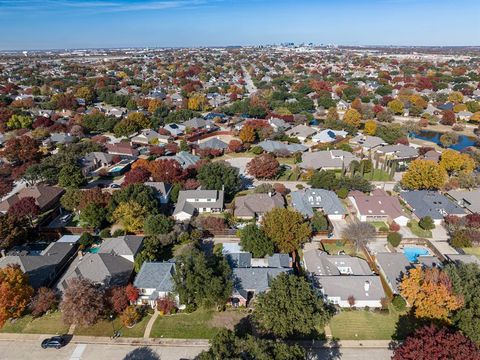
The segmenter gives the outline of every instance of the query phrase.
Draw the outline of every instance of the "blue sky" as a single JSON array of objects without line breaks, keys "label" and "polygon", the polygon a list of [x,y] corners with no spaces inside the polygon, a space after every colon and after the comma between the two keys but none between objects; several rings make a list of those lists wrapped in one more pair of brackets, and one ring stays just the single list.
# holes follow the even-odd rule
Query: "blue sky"
[{"label": "blue sky", "polygon": [[246,45],[269,44],[289,41],[350,45],[480,45],[480,28],[479,24],[480,0],[249,0],[0,0],[0,49],[49,49],[94,47],[199,46]]}]

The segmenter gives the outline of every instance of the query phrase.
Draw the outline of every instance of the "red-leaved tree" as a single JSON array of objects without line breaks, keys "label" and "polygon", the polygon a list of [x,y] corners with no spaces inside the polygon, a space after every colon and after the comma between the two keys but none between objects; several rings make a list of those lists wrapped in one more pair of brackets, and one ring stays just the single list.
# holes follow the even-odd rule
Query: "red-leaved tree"
[{"label": "red-leaved tree", "polygon": [[179,182],[185,178],[185,172],[181,166],[176,160],[172,159],[162,159],[151,162],[150,167],[151,174],[154,181],[164,182],[172,184],[173,183]]},{"label": "red-leaved tree", "polygon": [[132,303],[136,302],[139,296],[139,292],[138,288],[137,288],[131,284],[128,284],[125,289],[125,292],[129,301]]},{"label": "red-leaved tree", "polygon": [[391,360],[416,360],[420,359],[429,360],[463,360],[480,359],[480,349],[468,338],[458,331],[455,331],[444,328],[439,329],[434,325],[429,325],[416,330],[414,334],[409,337],[399,346],[394,350],[394,354]]},{"label": "red-leaved tree", "polygon": [[58,304],[58,299],[57,295],[54,290],[46,287],[39,288],[30,305],[30,309],[33,316],[36,317],[41,315],[45,313],[50,310],[53,310]]},{"label": "red-leaved tree", "polygon": [[33,224],[33,220],[40,212],[40,208],[36,203],[34,197],[24,197],[16,201],[8,210],[8,215],[16,219],[20,220],[27,219],[32,226]]},{"label": "red-leaved tree", "polygon": [[126,309],[129,304],[129,300],[126,292],[126,288],[124,287],[117,286],[109,289],[108,294],[108,302],[112,309],[116,314],[120,314]]},{"label": "red-leaved tree", "polygon": [[150,176],[150,172],[145,169],[146,168],[141,167],[137,167],[137,168],[132,169],[128,172],[126,174],[124,178],[124,182],[122,184],[123,187],[133,184],[142,184],[149,180]]},{"label": "red-leaved tree", "polygon": [[263,154],[256,157],[249,162],[246,167],[249,174],[257,178],[262,179],[270,179],[277,175],[279,168],[279,163],[276,158],[269,154]]}]

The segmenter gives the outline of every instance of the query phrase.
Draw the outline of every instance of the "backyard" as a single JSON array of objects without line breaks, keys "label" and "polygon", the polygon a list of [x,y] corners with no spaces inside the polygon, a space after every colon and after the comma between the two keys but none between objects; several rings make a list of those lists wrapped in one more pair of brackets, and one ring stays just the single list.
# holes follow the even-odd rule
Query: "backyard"
[{"label": "backyard", "polygon": [[13,321],[7,321],[4,326],[0,330],[1,333],[21,333],[44,334],[64,334],[68,332],[69,326],[63,323],[61,314],[58,310],[57,312],[53,312],[34,319],[31,315],[27,315]]},{"label": "backyard", "polygon": [[462,248],[462,249],[465,253],[466,254],[473,255],[480,259],[480,247],[471,247],[467,248]]},{"label": "backyard", "polygon": [[330,323],[330,327],[333,338],[344,340],[364,340],[368,339],[375,340],[391,340],[396,330],[396,326],[401,314],[392,309],[388,312],[376,312],[361,310],[344,310],[333,317]]},{"label": "backyard", "polygon": [[386,172],[385,170],[379,169],[374,169],[373,172],[365,173],[364,173],[363,177],[368,180],[373,181],[388,181],[392,180],[390,173]]},{"label": "backyard", "polygon": [[211,310],[200,309],[190,314],[185,313],[163,316],[158,318],[153,326],[151,334],[152,337],[178,338],[191,339],[210,339],[222,328],[226,327],[231,328],[238,323],[241,319],[247,315],[246,312],[238,311],[233,311],[218,312]]},{"label": "backyard", "polygon": [[[325,252],[326,252],[331,255],[335,255],[339,253],[339,252],[343,252],[348,255],[353,256],[357,256],[355,245],[349,242],[348,242],[341,240],[336,240],[338,241],[330,242],[322,241],[321,246]],[[359,257],[362,254],[358,254]]]},{"label": "backyard", "polygon": [[410,225],[408,226],[412,233],[417,236],[421,238],[430,238],[432,237],[432,233],[431,230],[425,230],[420,227],[417,221],[415,221],[413,220],[409,222]]}]

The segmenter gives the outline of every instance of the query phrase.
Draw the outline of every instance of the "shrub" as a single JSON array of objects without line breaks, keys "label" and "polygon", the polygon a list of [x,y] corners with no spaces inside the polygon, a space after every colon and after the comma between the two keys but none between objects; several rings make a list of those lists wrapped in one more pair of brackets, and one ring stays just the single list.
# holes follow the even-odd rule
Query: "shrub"
[{"label": "shrub", "polygon": [[400,243],[402,239],[402,235],[400,233],[396,232],[392,232],[387,235],[387,240],[393,247],[397,247]]},{"label": "shrub", "polygon": [[450,241],[452,246],[457,248],[470,247],[472,246],[472,242],[471,238],[466,230],[456,230],[452,237]]},{"label": "shrub", "polygon": [[296,188],[300,190],[304,189],[304,186],[302,184],[298,184],[297,183]]},{"label": "shrub", "polygon": [[392,304],[397,311],[404,311],[406,308],[406,302],[403,297],[400,296],[400,295],[396,295],[393,297]]},{"label": "shrub", "polygon": [[252,153],[256,155],[258,155],[262,154],[264,150],[263,149],[262,147],[258,146],[254,146],[251,150]]},{"label": "shrub", "polygon": [[419,224],[420,227],[425,230],[431,230],[435,228],[434,222],[430,216],[426,216],[422,218],[421,218],[418,224]]},{"label": "shrub", "polygon": [[378,230],[380,232],[388,232],[389,230],[389,228],[385,226],[381,226]]},{"label": "shrub", "polygon": [[104,229],[100,232],[99,236],[103,239],[112,237],[111,236],[110,229]]},{"label": "shrub", "polygon": [[392,222],[390,225],[390,231],[394,232],[398,232],[400,229],[400,224],[399,226],[396,222]]},{"label": "shrub", "polygon": [[120,317],[123,325],[127,327],[131,327],[135,325],[140,319],[141,318],[140,314],[135,306],[128,306],[123,312]]},{"label": "shrub", "polygon": [[39,288],[37,293],[33,299],[30,305],[30,309],[34,317],[40,316],[50,310],[56,308],[58,304],[58,300],[57,296],[53,290],[45,287]]},{"label": "shrub", "polygon": [[336,191],[337,196],[341,199],[343,199],[347,198],[348,194],[348,189],[344,188],[341,188]]},{"label": "shrub", "polygon": [[171,297],[165,297],[157,299],[157,310],[159,311],[161,315],[168,315],[175,312],[176,310],[176,305],[175,300]]},{"label": "shrub", "polygon": [[221,218],[209,216],[207,217],[202,217],[200,220],[200,224],[202,228],[210,232],[215,232],[224,231],[226,228],[225,219]]},{"label": "shrub", "polygon": [[79,244],[83,246],[84,248],[90,246],[94,243],[94,236],[89,233],[85,232],[80,236],[79,240]]},{"label": "shrub", "polygon": [[112,237],[117,237],[125,235],[125,230],[123,229],[117,229],[113,232]]}]

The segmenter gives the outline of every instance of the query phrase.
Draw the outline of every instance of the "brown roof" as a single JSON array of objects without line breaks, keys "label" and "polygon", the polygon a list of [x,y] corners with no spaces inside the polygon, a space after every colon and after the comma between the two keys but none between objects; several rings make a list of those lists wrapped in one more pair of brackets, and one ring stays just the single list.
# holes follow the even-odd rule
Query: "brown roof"
[{"label": "brown roof", "polygon": [[234,215],[237,216],[244,217],[253,216],[267,212],[275,208],[280,207],[284,207],[285,200],[281,194],[276,193],[272,195],[268,194],[253,194],[240,197],[235,199],[235,206]]},{"label": "brown roof", "polygon": [[397,198],[390,196],[382,190],[378,189],[375,189],[370,196],[360,192],[356,191],[352,191],[349,195],[354,198],[358,209],[361,215],[379,215],[383,216],[387,215],[394,219],[401,216],[406,216],[403,212],[400,204]]},{"label": "brown roof", "polygon": [[21,189],[18,193],[11,196],[0,203],[0,212],[7,212],[11,205],[12,205],[20,199],[28,197],[33,197],[36,203],[40,208],[42,210],[46,210],[54,206],[64,192],[62,188],[50,186],[42,185],[38,185],[36,186],[28,187]]}]

